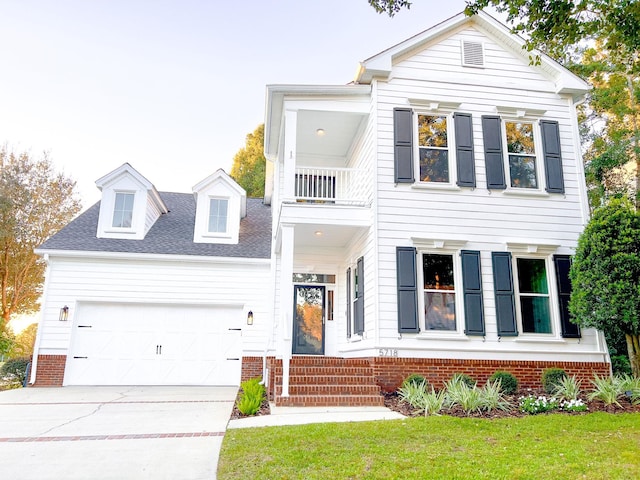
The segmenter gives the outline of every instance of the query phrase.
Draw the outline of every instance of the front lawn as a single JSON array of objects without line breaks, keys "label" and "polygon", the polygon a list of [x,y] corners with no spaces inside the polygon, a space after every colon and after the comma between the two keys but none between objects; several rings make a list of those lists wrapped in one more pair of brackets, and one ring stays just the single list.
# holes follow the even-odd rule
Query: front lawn
[{"label": "front lawn", "polygon": [[401,420],[354,423],[336,423],[227,430],[224,438],[218,469],[218,480],[243,479],[441,479],[621,479],[640,478],[640,414],[620,414],[592,413],[585,415],[540,415],[522,418],[507,418],[491,420],[474,418],[436,417],[409,418]]}]

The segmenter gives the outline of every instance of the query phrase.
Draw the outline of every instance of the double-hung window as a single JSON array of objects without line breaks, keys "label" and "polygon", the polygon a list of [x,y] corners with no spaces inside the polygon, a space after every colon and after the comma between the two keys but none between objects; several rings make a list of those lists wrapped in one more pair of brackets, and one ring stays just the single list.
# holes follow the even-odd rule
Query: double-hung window
[{"label": "double-hung window", "polygon": [[545,190],[549,193],[565,193],[560,138],[560,127],[558,122],[553,120],[540,120],[536,121],[512,117],[504,119],[500,116],[486,115],[481,117],[483,138],[487,189],[509,189],[520,192]]},{"label": "double-hung window", "polygon": [[112,223],[112,227],[117,228],[131,228],[132,224],[133,210],[135,194],[134,193],[120,192],[116,192],[115,197],[114,209]]},{"label": "double-hung window", "polygon": [[227,233],[228,202],[228,199],[216,198],[211,198],[209,204],[209,210],[208,233]]},{"label": "double-hung window", "polygon": [[548,334],[552,333],[551,320],[549,288],[546,263],[545,259],[535,258],[516,258],[518,304],[522,329],[522,333],[537,333]]},{"label": "double-hung window", "polygon": [[510,179],[510,186],[513,188],[522,188],[539,189],[538,170],[538,163],[536,159],[536,151],[534,135],[534,124],[529,122],[505,121],[505,127],[509,175]]},{"label": "double-hung window", "polygon": [[433,330],[456,331],[456,310],[455,306],[456,302],[453,255],[431,254],[424,253],[422,257],[424,313],[426,330]]},{"label": "double-hung window", "polygon": [[419,163],[419,178],[421,182],[450,183],[449,149],[448,133],[447,131],[448,121],[447,116],[440,115],[418,114],[417,116]]}]

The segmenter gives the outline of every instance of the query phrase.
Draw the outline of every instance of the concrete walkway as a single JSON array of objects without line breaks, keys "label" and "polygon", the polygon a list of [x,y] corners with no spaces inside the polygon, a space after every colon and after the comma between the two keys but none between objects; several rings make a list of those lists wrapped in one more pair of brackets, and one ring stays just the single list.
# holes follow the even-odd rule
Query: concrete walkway
[{"label": "concrete walkway", "polygon": [[248,428],[287,425],[297,425],[317,423],[366,421],[399,419],[406,418],[401,414],[384,407],[277,407],[271,404],[271,414],[269,415],[230,420],[228,428]]},{"label": "concrete walkway", "polygon": [[237,387],[65,387],[61,388],[29,388],[0,392],[0,450],[2,458],[2,478],[28,480],[99,480],[154,479],[209,480],[214,479],[221,444],[237,392]]}]

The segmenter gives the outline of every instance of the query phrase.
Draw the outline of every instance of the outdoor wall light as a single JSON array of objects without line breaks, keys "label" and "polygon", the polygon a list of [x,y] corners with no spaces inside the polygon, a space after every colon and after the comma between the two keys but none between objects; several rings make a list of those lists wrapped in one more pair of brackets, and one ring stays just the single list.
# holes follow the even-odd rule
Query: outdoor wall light
[{"label": "outdoor wall light", "polygon": [[247,325],[253,325],[254,316],[252,311],[249,311],[247,315]]},{"label": "outdoor wall light", "polygon": [[59,317],[59,321],[67,321],[68,319],[69,311],[69,307],[66,305],[60,309]]},{"label": "outdoor wall light", "polygon": [[326,133],[324,129],[320,128],[319,127],[316,131],[317,136],[321,137],[325,135]]}]

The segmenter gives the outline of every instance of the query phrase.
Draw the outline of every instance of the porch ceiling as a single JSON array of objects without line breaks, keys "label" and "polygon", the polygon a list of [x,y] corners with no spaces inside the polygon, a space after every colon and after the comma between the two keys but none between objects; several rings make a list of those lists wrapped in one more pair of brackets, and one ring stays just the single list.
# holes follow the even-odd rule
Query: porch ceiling
[{"label": "porch ceiling", "polygon": [[362,233],[364,227],[348,226],[308,224],[300,224],[295,226],[295,250],[302,250],[332,248],[346,247],[355,237]]},{"label": "porch ceiling", "polygon": [[[346,158],[353,143],[357,137],[366,115],[360,112],[348,112],[305,110],[299,110],[297,118],[297,135],[296,142],[297,154],[305,156],[338,157]],[[319,128],[323,131],[325,135],[318,135]]]}]

